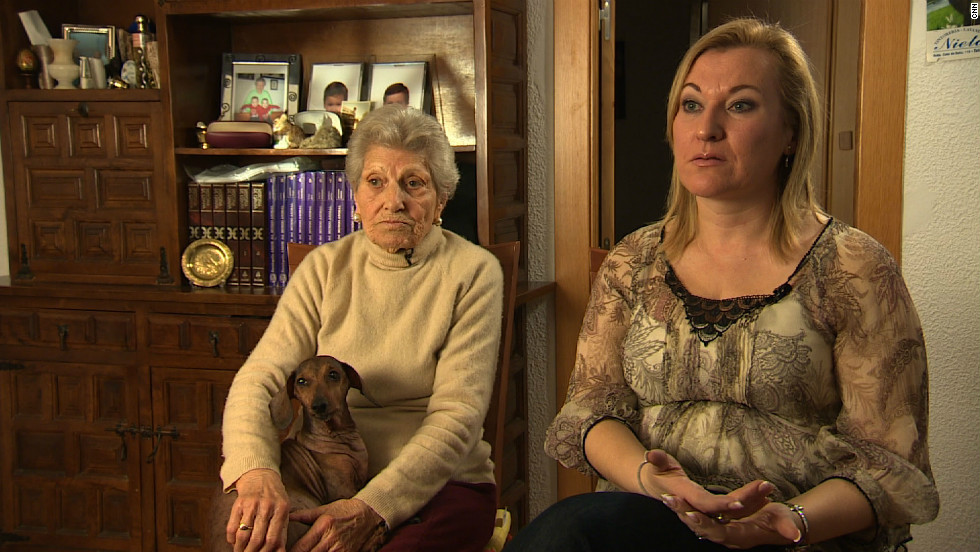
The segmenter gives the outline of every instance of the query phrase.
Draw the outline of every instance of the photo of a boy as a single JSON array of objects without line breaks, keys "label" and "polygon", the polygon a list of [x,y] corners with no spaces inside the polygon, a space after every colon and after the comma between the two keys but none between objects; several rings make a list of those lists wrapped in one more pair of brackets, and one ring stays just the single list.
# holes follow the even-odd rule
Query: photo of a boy
[{"label": "photo of a boy", "polygon": [[348,99],[348,88],[344,83],[337,81],[333,81],[325,87],[323,95],[323,109],[340,115],[343,102]]},{"label": "photo of a boy", "polygon": [[383,97],[383,105],[394,104],[398,104],[406,106],[410,106],[410,95],[408,87],[404,83],[398,82],[390,85],[385,89]]}]

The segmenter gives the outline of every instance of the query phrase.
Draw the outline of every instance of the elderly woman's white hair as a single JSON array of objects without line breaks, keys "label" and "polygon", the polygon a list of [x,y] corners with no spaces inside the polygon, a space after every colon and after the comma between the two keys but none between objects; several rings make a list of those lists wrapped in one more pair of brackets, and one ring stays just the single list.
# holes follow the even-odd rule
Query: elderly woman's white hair
[{"label": "elderly woman's white hair", "polygon": [[370,111],[359,122],[349,141],[346,170],[348,180],[355,192],[359,184],[366,152],[374,145],[413,152],[422,156],[431,175],[439,197],[444,201],[450,199],[455,192],[460,177],[455,161],[454,151],[442,126],[434,117],[414,108],[391,104]]}]

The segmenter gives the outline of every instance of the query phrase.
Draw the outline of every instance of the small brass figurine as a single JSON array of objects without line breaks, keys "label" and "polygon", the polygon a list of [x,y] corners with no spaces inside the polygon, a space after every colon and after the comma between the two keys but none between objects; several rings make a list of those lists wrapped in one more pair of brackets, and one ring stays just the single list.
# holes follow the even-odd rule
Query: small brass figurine
[{"label": "small brass figurine", "polygon": [[196,134],[199,144],[202,149],[208,149],[209,147],[206,136],[207,134],[207,125],[203,122],[196,122]]}]

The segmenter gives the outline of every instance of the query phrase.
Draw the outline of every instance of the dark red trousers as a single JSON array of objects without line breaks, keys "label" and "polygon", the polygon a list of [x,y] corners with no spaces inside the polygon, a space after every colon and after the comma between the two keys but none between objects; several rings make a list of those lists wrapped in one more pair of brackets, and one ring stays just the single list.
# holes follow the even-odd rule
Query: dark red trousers
[{"label": "dark red trousers", "polygon": [[389,542],[382,548],[382,552],[481,552],[489,541],[493,530],[496,512],[495,485],[489,483],[473,484],[451,481],[425,506],[414,516],[392,531]]}]

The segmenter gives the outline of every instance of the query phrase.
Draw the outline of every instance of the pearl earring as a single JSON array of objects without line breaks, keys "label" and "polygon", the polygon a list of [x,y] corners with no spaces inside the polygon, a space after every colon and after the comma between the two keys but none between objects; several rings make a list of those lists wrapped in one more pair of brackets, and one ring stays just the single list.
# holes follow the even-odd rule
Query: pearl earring
[{"label": "pearl earring", "polygon": [[439,226],[443,225],[443,221],[442,217],[438,217],[434,222],[434,225]]},{"label": "pearl earring", "polygon": [[355,212],[352,217],[353,221],[356,223],[360,223],[362,219],[361,220],[361,216],[359,212]]}]

